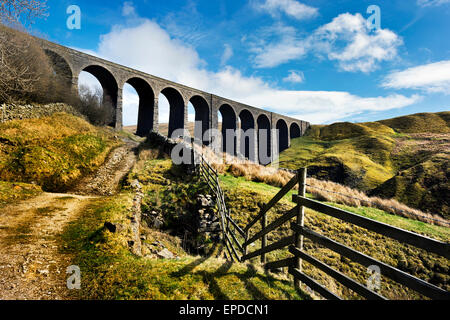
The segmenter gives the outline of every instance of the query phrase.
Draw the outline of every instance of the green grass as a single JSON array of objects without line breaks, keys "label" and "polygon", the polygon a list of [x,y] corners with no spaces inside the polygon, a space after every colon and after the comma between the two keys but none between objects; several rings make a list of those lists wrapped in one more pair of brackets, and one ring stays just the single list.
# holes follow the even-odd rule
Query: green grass
[{"label": "green grass", "polygon": [[[446,217],[450,215],[450,206],[447,195],[449,188],[448,182],[445,175],[449,154],[445,143],[431,145],[433,141],[443,140],[442,134],[450,133],[448,122],[450,112],[419,114],[382,121],[356,124],[352,123],[337,123],[325,126],[312,126],[305,136],[291,140],[291,147],[281,153],[278,164],[283,167],[296,170],[301,167],[308,167],[311,175],[319,179],[332,181],[386,198],[393,198],[411,207]],[[420,136],[416,137],[412,133],[442,135],[439,137],[430,137],[427,145]]]},{"label": "green grass", "polygon": [[[450,241],[450,228],[428,224],[423,222],[402,217],[390,214],[382,210],[368,207],[362,207],[358,208],[332,203],[326,203],[368,218],[369,218],[407,230],[422,234],[427,236],[446,241]],[[231,190],[238,189],[250,190],[265,198],[272,198],[282,189],[280,188],[272,186],[266,184],[249,181],[242,177],[236,178],[229,175],[222,175],[220,178],[221,183],[224,188]],[[292,195],[299,192],[292,190],[283,197],[283,202],[293,206],[296,204],[292,200]],[[307,197],[312,197],[312,195],[307,194]]]},{"label": "green grass", "polygon": [[449,118],[450,112],[441,112],[439,113],[423,113],[400,117],[392,119],[380,121],[378,122],[392,128],[396,131],[402,133],[450,133],[449,124]]},{"label": "green grass", "polygon": [[73,264],[80,266],[83,276],[82,288],[74,298],[89,299],[126,299],[171,300],[178,299],[183,300],[246,299],[250,300],[257,299],[302,299],[308,297],[297,292],[288,281],[268,275],[250,265],[234,264],[212,257],[195,257],[186,255],[178,260],[165,260],[145,259],[134,256],[128,251],[125,236],[120,234],[111,234],[103,228],[104,221],[108,221],[125,223],[128,210],[132,200],[132,195],[124,193],[117,197],[95,200],[84,212],[80,219],[69,225],[64,232],[62,238],[64,251],[74,255]]},{"label": "green grass", "polygon": [[[232,189],[237,187],[245,189],[249,189],[264,195],[271,197],[275,196],[281,188],[271,186],[264,183],[254,182],[250,181],[243,177],[239,177],[237,178],[233,176],[229,175],[221,175],[220,178],[221,185],[226,188]],[[297,193],[296,191],[292,190],[286,194],[286,196],[282,199],[292,199],[292,195]]]},{"label": "green grass", "polygon": [[307,166],[316,177],[341,183],[364,190],[369,190],[379,185],[392,177],[395,173],[392,162],[389,158],[389,155],[394,146],[394,141],[388,137],[369,135],[371,136],[361,136],[340,140],[330,141],[316,140],[308,136],[303,137],[292,140],[290,149],[285,150],[280,156],[278,163],[281,167],[292,169],[296,169]]},{"label": "green grass", "polygon": [[22,183],[15,183],[0,181],[0,208],[1,208],[7,205],[16,203],[18,201],[23,200],[34,197],[42,193],[42,189],[38,186],[30,184]]},{"label": "green grass", "polygon": [[390,214],[382,210],[374,208],[366,207],[362,207],[358,208],[337,204],[331,203],[327,203],[334,206],[351,212],[365,217],[410,231],[424,235],[433,238],[449,242],[450,240],[450,228],[441,226],[438,226],[419,221],[406,218]]},{"label": "green grass", "polygon": [[0,179],[6,181],[35,183],[41,186],[45,191],[64,191],[71,187],[75,182],[83,176],[90,173],[103,163],[106,157],[113,147],[119,145],[110,129],[93,127],[83,119],[63,113],[58,113],[49,117],[33,119],[9,121],[0,125]]},{"label": "green grass", "polygon": [[[307,209],[305,216],[307,227],[336,241],[418,277],[449,290],[449,261],[446,259],[377,234],[314,211]],[[220,178],[225,190],[227,205],[231,209],[233,218],[243,227],[259,212],[258,203],[267,203],[280,189],[236,178],[226,176]],[[335,205],[351,212],[382,222],[438,239],[449,241],[450,237],[450,228],[436,226],[388,214],[380,210],[371,208],[352,208],[347,206]],[[305,249],[308,253],[361,283],[365,283],[368,277],[367,271],[362,266],[317,245],[306,239],[305,244]],[[358,299],[357,295],[337,283],[331,278],[305,262],[304,268],[305,272],[338,294],[348,299]],[[419,295],[411,290],[399,285],[387,278],[383,277],[381,293],[391,299],[424,299]],[[268,224],[280,217],[295,205],[290,201],[292,196],[288,195],[268,213]],[[268,235],[269,244],[293,233],[287,223]],[[275,261],[291,255],[285,250],[280,250],[268,255],[269,260]],[[261,229],[257,223],[251,233],[252,235]],[[255,246],[250,248],[251,252],[261,247],[258,241]],[[258,259],[253,259],[256,264]]]}]

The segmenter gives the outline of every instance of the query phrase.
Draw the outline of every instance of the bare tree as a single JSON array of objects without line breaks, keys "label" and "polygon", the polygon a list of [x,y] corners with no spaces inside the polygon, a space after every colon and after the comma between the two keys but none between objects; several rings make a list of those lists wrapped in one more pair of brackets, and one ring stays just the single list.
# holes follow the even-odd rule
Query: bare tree
[{"label": "bare tree", "polygon": [[103,97],[103,93],[102,89],[98,88],[93,89],[85,85],[80,85],[79,92],[80,103],[76,107],[81,114],[85,115],[92,124],[97,125],[108,125],[112,123],[114,119],[114,110],[108,106],[108,103],[104,103]]},{"label": "bare tree", "polygon": [[53,72],[48,59],[45,53],[34,38],[25,33],[0,25],[0,100],[4,102],[14,100],[27,100],[42,95],[49,86],[52,80]]},{"label": "bare tree", "polygon": [[9,25],[16,25],[19,23],[26,25],[32,24],[36,18],[46,16],[47,12],[47,5],[45,0],[0,0],[0,22]]},{"label": "bare tree", "polygon": [[[35,19],[46,15],[47,6],[45,0],[0,0],[0,102],[15,100],[26,100],[30,98],[35,97],[51,86],[50,82],[53,73],[47,57],[34,38],[30,37],[26,32],[18,30],[24,30],[24,26],[31,25]],[[14,27],[16,30],[9,28]]]}]

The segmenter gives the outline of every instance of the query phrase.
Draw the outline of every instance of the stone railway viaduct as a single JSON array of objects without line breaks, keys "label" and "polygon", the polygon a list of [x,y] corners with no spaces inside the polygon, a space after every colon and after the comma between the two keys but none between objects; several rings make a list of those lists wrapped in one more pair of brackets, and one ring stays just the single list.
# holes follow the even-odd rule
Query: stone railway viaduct
[{"label": "stone railway viaduct", "polygon": [[[279,151],[289,148],[291,139],[302,136],[310,125],[306,122],[227,99],[133,69],[69,48],[45,40],[39,39],[43,48],[51,60],[55,72],[74,92],[78,92],[78,76],[83,71],[88,72],[97,78],[103,89],[103,102],[105,108],[112,108],[114,116],[112,126],[119,130],[122,128],[122,92],[125,84],[130,84],[136,91],[139,97],[139,106],[137,130],[138,135],[144,136],[151,131],[158,131],[159,120],[158,98],[161,93],[166,97],[170,105],[169,128],[169,138],[176,129],[184,129],[188,121],[188,106],[189,102],[194,106],[196,123],[201,121],[201,135],[211,129],[219,129],[219,112],[222,117],[223,148],[227,145],[225,131],[231,129],[235,130],[240,128],[245,131],[249,129],[254,129],[253,133],[242,137],[238,136],[235,142],[242,155],[249,159],[256,160],[261,159],[260,132],[268,130],[269,134],[270,148],[272,148],[273,138],[277,139]],[[278,129],[277,137],[273,137],[273,129]],[[208,145],[208,140],[203,142]]]}]

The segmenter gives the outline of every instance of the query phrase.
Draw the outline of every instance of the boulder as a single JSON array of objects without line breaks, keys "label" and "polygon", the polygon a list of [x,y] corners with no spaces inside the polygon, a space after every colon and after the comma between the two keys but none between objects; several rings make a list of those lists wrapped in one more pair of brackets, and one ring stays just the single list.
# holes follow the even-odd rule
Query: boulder
[{"label": "boulder", "polygon": [[165,249],[161,250],[161,251],[157,253],[158,258],[165,259],[175,259],[175,255],[167,249]]}]

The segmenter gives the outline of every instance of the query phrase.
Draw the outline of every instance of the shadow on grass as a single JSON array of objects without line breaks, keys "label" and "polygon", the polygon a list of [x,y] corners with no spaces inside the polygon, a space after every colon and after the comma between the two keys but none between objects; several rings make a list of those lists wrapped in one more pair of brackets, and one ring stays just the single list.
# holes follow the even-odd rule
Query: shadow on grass
[{"label": "shadow on grass", "polygon": [[[217,248],[218,248],[218,244],[214,243],[213,247],[210,250],[207,255],[198,259],[187,265],[180,270],[176,272],[171,274],[171,276],[176,277],[181,277],[192,272],[193,269],[205,262],[212,257],[215,253]],[[223,247],[220,247],[218,253],[217,252],[218,256],[223,250]]]},{"label": "shadow on grass", "polygon": [[[187,265],[180,270],[169,275],[175,279],[189,274],[200,275],[202,278],[202,282],[208,285],[210,294],[211,293],[215,300],[233,300],[226,292],[224,285],[219,282],[222,277],[235,277],[241,281],[252,300],[269,300],[270,298],[255,284],[253,280],[258,280],[270,287],[278,291],[282,292],[287,299],[294,299],[293,294],[289,292],[276,282],[283,280],[275,279],[272,275],[266,274],[265,276],[258,273],[254,265],[250,264],[246,265],[247,269],[243,272],[229,272],[230,270],[236,263],[229,261],[224,262],[221,266],[213,271],[199,270],[201,271],[193,271],[196,267],[206,262],[216,253],[217,248],[219,248],[218,253],[220,254],[224,249],[216,243],[206,256],[198,259]],[[310,299],[310,297],[300,290],[296,290],[301,299]]]}]

